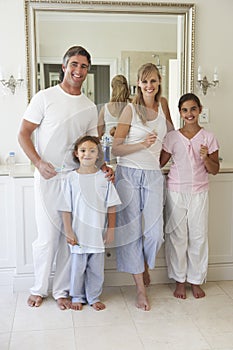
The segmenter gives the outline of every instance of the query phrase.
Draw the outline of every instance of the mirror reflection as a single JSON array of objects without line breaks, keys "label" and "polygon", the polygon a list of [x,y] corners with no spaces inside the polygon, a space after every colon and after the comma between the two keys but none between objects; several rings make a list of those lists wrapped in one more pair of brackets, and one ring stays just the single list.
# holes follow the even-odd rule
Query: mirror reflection
[{"label": "mirror reflection", "polygon": [[193,52],[193,28],[194,7],[190,4],[158,4],[154,3],[140,4],[133,2],[122,3],[114,2],[88,2],[80,4],[79,2],[70,4],[64,1],[53,1],[39,3],[35,1],[26,0],[26,16],[28,35],[28,57],[29,71],[33,75],[29,84],[31,88],[29,93],[30,97],[38,90],[56,84],[59,80],[59,70],[63,53],[67,48],[77,44],[85,47],[92,54],[92,67],[83,87],[83,92],[97,105],[102,104],[109,100],[111,93],[111,79],[118,74],[122,74],[127,78],[132,98],[135,92],[137,69],[144,63],[151,62],[157,65],[161,73],[163,94],[168,100],[170,106],[176,105],[176,101],[183,92],[192,90]]}]

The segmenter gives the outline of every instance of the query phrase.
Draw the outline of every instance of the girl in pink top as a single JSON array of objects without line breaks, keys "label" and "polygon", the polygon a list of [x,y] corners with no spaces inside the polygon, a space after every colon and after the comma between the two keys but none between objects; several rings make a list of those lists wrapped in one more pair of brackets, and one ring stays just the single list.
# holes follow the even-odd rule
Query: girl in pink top
[{"label": "girl in pink top", "polygon": [[208,264],[208,174],[216,175],[219,171],[218,142],[212,133],[205,130],[198,124],[198,117],[202,110],[202,106],[198,97],[191,93],[183,95],[180,99],[178,106],[181,118],[183,121],[183,127],[178,130],[169,132],[165,138],[160,160],[162,168],[172,156],[172,163],[167,178],[167,192],[165,210],[165,216],[166,220],[165,229],[165,251],[168,268],[168,276],[176,281],[176,288],[174,292],[174,297],[185,299],[186,295],[185,282],[190,283],[193,294],[195,298],[205,297],[205,293],[200,286],[206,279]]}]

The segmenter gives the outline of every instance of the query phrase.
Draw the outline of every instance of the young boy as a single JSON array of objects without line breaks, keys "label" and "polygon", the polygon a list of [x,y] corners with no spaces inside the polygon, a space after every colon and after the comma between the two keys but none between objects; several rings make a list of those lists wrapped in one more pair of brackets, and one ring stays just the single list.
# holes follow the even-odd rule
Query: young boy
[{"label": "young boy", "polygon": [[96,167],[96,163],[102,152],[101,146],[98,137],[85,136],[76,141],[73,153],[74,158],[79,164],[79,168],[71,173],[65,178],[63,189],[63,201],[60,201],[59,209],[62,213],[65,234],[70,245],[72,255],[71,266],[70,295],[72,299],[71,309],[76,310],[81,310],[83,305],[87,303],[93,307],[96,311],[103,310],[106,306],[98,299],[101,293],[104,280],[104,244],[110,244],[114,239],[115,215],[115,206],[121,203],[113,183],[107,180],[104,173]]}]

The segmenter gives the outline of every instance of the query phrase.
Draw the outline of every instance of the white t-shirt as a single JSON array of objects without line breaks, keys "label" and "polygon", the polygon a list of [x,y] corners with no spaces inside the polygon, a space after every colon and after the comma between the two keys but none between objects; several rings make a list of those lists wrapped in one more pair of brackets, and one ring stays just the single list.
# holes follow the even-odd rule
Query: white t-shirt
[{"label": "white t-shirt", "polygon": [[125,144],[133,144],[138,143],[144,141],[148,133],[155,131],[157,134],[157,139],[155,143],[148,148],[123,156],[119,157],[118,161],[119,165],[125,166],[127,167],[148,170],[160,170],[160,161],[159,163],[161,148],[162,150],[162,143],[167,131],[166,117],[165,116],[161,104],[159,104],[158,113],[156,119],[146,122],[146,125],[143,124],[135,109],[134,105],[130,103],[132,110],[132,119],[130,129],[128,134],[125,140]]},{"label": "white t-shirt", "polygon": [[65,166],[65,170],[70,170],[76,168],[77,164],[72,160],[72,151],[74,142],[80,137],[87,134],[94,136],[98,136],[97,129],[98,115],[96,106],[84,94],[76,95],[71,95],[67,93],[57,84],[56,86],[39,91],[32,99],[23,117],[26,121],[27,120],[40,126],[36,129],[35,146],[39,155],[41,156],[43,160],[51,162],[56,167],[60,167]]},{"label": "white t-shirt", "polygon": [[77,237],[80,246],[71,246],[71,252],[79,254],[88,253],[99,253],[104,251],[103,235],[105,232],[107,225],[107,212],[109,207],[121,204],[119,197],[113,183],[107,180],[104,173],[100,170],[93,174],[80,174],[75,171],[70,172],[66,177],[63,183],[63,189],[59,199],[58,210],[70,212],[72,213],[72,227]]}]

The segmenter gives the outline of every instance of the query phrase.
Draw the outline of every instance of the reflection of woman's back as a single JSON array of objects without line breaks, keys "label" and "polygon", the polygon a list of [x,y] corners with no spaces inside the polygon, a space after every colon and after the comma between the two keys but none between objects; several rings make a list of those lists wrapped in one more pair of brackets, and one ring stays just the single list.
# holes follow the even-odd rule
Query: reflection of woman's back
[{"label": "reflection of woman's back", "polygon": [[99,115],[98,129],[98,133],[100,138],[109,138],[110,143],[114,135],[118,120],[126,104],[130,101],[129,96],[130,94],[128,84],[126,78],[122,75],[116,75],[112,80],[111,85],[112,89],[112,93],[110,102],[106,103],[102,108]]}]

